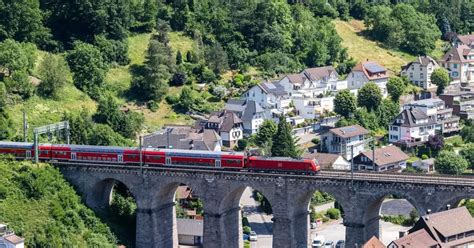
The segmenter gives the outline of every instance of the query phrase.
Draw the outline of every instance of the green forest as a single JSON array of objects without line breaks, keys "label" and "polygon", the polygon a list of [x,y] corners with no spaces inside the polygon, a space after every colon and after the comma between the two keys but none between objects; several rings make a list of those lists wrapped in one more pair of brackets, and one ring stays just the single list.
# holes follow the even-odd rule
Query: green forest
[{"label": "green forest", "polygon": [[344,46],[334,21],[362,20],[366,28],[361,34],[365,39],[378,41],[388,50],[410,55],[429,54],[438,49],[437,42],[442,39],[448,41],[457,33],[470,33],[474,30],[473,18],[474,4],[469,1],[422,1],[304,0],[282,1],[162,0],[84,0],[78,1],[17,0],[6,2],[0,9],[0,80],[0,139],[21,140],[21,112],[26,111],[31,127],[69,119],[73,128],[73,143],[108,145],[126,145],[135,144],[138,134],[158,129],[166,123],[187,124],[193,122],[186,113],[207,113],[219,109],[228,98],[236,97],[263,78],[273,78],[284,73],[296,72],[307,67],[333,65],[343,77],[357,62]]},{"label": "green forest", "polygon": [[7,223],[15,233],[25,238],[25,246],[30,247],[115,247],[117,240],[107,225],[102,222],[94,213],[82,203],[80,198],[69,184],[63,178],[58,170],[49,165],[42,164],[38,166],[28,162],[18,162],[2,159],[0,163],[0,174],[2,175],[0,185],[0,223]]},{"label": "green forest", "polygon": [[[0,140],[22,140],[22,115],[26,113],[30,129],[62,120],[71,122],[71,143],[98,145],[136,145],[138,135],[159,129],[166,123],[190,124],[193,120],[188,116],[193,113],[209,113],[221,108],[227,99],[238,96],[263,79],[273,79],[285,73],[298,72],[307,67],[333,65],[344,78],[356,63],[370,55],[357,53],[358,47],[348,47],[356,38],[363,47],[367,41],[395,61],[390,68],[399,69],[399,65],[418,55],[441,55],[456,34],[467,34],[474,31],[474,2],[465,0],[210,0],[11,0],[0,3]],[[8,222],[15,231],[25,237],[28,246],[46,246],[46,240],[56,247],[87,246],[113,246],[118,242],[112,231],[81,203],[79,198],[60,176],[57,170],[49,166],[33,167],[29,163],[0,162],[1,178],[0,185],[0,221]],[[396,111],[392,101],[377,99],[378,93],[368,86],[359,101],[343,92],[338,97],[338,113],[347,117],[341,121],[340,125],[356,122],[374,130],[384,127]],[[391,85],[394,99],[398,99],[404,84],[393,78]],[[259,133],[267,143],[273,143],[271,134],[277,127],[268,127],[268,133]],[[362,26],[359,31],[348,33],[347,28],[352,22]],[[133,206],[123,209],[123,204],[118,205],[119,212],[133,214]],[[289,156],[293,156],[299,151],[293,150]],[[379,105],[384,109],[370,109]],[[116,198],[127,203],[129,199]],[[41,137],[42,142],[49,137]],[[28,136],[31,141],[31,129]]]}]

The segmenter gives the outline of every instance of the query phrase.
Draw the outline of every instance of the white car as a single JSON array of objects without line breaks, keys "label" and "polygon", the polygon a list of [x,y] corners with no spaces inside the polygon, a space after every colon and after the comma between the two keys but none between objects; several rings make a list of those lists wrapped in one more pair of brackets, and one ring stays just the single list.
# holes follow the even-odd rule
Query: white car
[{"label": "white car", "polygon": [[252,241],[257,241],[257,235],[255,231],[251,231],[249,235],[249,240]]},{"label": "white car", "polygon": [[312,244],[312,246],[310,247],[315,248],[323,248],[324,246],[325,240],[324,236],[320,235],[318,235],[313,239]]}]

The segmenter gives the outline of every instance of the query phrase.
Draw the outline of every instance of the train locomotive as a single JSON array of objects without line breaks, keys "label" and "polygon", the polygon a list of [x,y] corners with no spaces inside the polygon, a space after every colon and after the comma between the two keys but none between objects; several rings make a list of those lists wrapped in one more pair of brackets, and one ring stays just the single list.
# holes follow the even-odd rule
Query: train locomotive
[{"label": "train locomotive", "polygon": [[[271,172],[279,172],[309,174],[315,174],[320,170],[320,166],[313,160],[307,159],[296,159],[281,157],[246,156],[246,154],[241,152],[222,152],[172,149],[144,148],[128,147],[102,146],[51,144],[39,144],[38,149],[38,158],[42,161],[49,161],[104,164],[133,165],[158,166],[203,168],[221,170],[233,170]],[[29,160],[35,157],[34,143],[20,142],[8,142],[0,141],[0,154],[5,154],[10,155],[18,159],[24,159]]]}]

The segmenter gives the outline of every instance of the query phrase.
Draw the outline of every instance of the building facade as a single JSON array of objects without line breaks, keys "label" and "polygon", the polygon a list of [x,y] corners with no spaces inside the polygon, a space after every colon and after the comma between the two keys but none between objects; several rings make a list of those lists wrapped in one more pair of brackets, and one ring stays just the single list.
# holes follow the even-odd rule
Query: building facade
[{"label": "building facade", "polygon": [[210,116],[208,120],[200,124],[206,129],[211,129],[216,131],[222,139],[222,144],[227,147],[233,148],[237,144],[238,140],[243,139],[243,123],[241,119],[233,112],[228,111],[224,110],[224,111],[214,113]]},{"label": "building facade", "polygon": [[453,113],[458,116],[464,119],[474,119],[474,92],[460,91],[455,92],[451,92],[445,93],[439,96],[446,104],[446,106],[453,109]]},{"label": "building facade", "polygon": [[[366,144],[368,141],[368,137],[369,131],[358,125],[353,125],[344,127],[330,129],[329,131],[321,135],[321,151],[340,155],[347,160],[350,160],[361,152],[365,151]],[[353,154],[351,151],[353,148]]]},{"label": "building facade", "polygon": [[460,117],[453,115],[453,108],[447,108],[445,102],[441,99],[436,99],[430,98],[411,102],[404,105],[404,109],[408,109],[413,108],[420,110],[424,113],[430,118],[436,122],[435,128],[437,133],[442,134],[446,134],[456,132],[460,130],[460,124],[459,126]]},{"label": "building facade", "polygon": [[417,59],[403,66],[400,74],[405,76],[415,85],[421,87],[425,90],[435,89],[437,86],[431,83],[431,75],[433,71],[439,67],[438,63],[432,58],[428,56],[418,56]]},{"label": "building facade", "polygon": [[470,47],[466,45],[462,44],[460,45],[456,45],[451,48],[439,61],[439,65],[447,70],[452,80],[456,82],[456,81],[461,83],[466,84],[474,82],[474,50]]},{"label": "building facade", "polygon": [[[377,148],[374,150],[370,150],[362,152],[354,158],[354,170],[365,171],[375,171],[379,172],[386,171],[399,171],[406,168],[406,162],[410,157],[407,155],[396,146],[385,146],[387,147]],[[375,159],[373,158],[375,154]]]},{"label": "building facade", "polygon": [[216,131],[210,129],[196,128],[189,126],[167,126],[160,131],[144,136],[143,139],[143,147],[163,148],[172,149],[198,150],[213,151],[221,151],[222,145],[222,140]]},{"label": "building facade", "polygon": [[352,91],[356,91],[363,87],[366,83],[370,82],[374,82],[381,90],[384,97],[386,97],[388,94],[386,86],[389,76],[387,69],[383,67],[376,62],[370,61],[366,61],[356,65],[349,74],[347,78],[347,83],[348,83],[347,87]]},{"label": "building facade", "polygon": [[410,108],[408,109],[404,109],[395,119],[389,127],[389,142],[401,146],[412,147],[420,145],[428,141],[429,136],[435,135],[435,130],[436,122],[430,118],[424,113],[422,111],[415,108]]},{"label": "building facade", "polygon": [[225,107],[226,111],[234,112],[242,121],[243,123],[244,132],[248,134],[255,134],[265,119],[267,119],[265,111],[259,104],[252,100],[229,99]]}]

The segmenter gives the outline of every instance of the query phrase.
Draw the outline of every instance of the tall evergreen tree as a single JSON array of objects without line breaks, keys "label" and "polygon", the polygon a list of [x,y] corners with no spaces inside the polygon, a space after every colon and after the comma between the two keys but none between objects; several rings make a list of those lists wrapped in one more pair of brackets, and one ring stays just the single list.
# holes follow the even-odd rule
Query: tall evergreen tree
[{"label": "tall evergreen tree", "polygon": [[291,125],[287,122],[285,116],[280,116],[277,132],[275,134],[272,138],[272,146],[271,150],[272,156],[279,157],[289,157],[296,158],[300,156],[300,152],[297,147],[295,138],[294,138]]},{"label": "tall evergreen tree", "polygon": [[176,57],[176,65],[178,65],[182,64],[183,60],[181,52],[178,50]]}]

